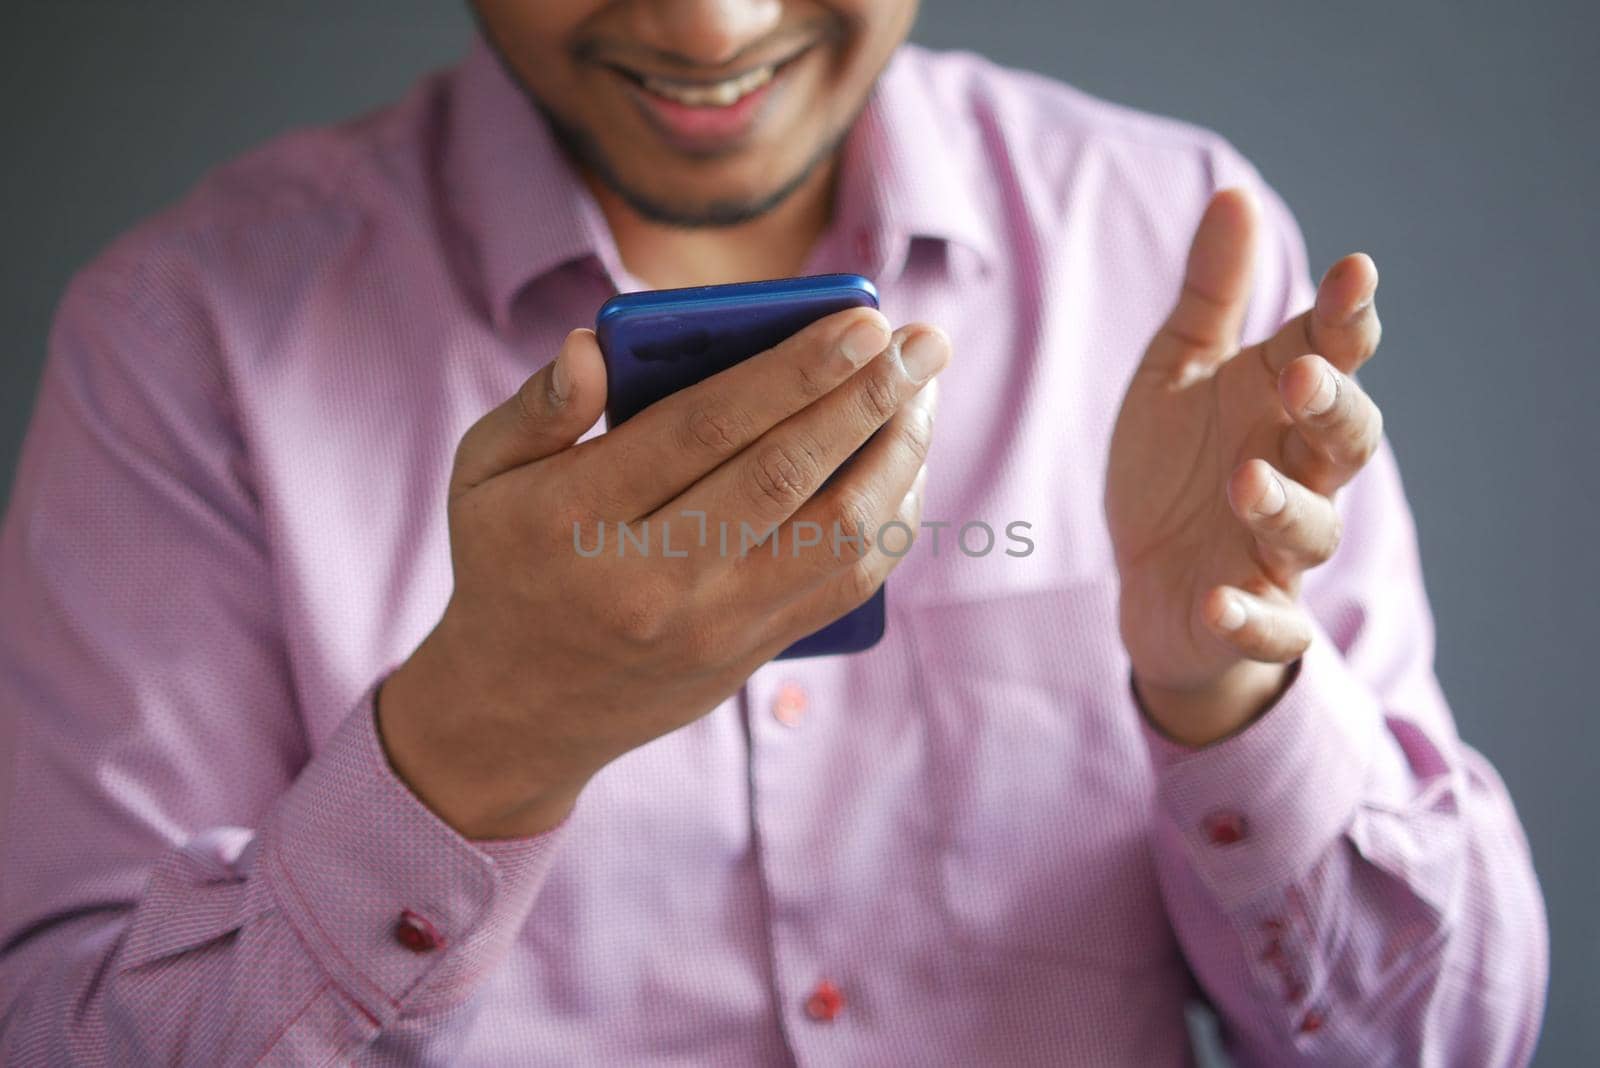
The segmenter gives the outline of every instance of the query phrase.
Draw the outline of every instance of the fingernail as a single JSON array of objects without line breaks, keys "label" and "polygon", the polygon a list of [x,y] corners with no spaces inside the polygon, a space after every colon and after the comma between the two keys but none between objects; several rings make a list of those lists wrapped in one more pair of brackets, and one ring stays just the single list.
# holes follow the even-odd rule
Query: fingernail
[{"label": "fingernail", "polygon": [[560,407],[569,395],[571,388],[571,382],[570,371],[559,354],[553,363],[548,392],[553,406]]},{"label": "fingernail", "polygon": [[1242,601],[1237,596],[1229,595],[1225,599],[1225,606],[1218,620],[1218,624],[1223,630],[1234,631],[1243,626],[1247,619],[1248,613]]},{"label": "fingernail", "polygon": [[1274,475],[1269,475],[1267,487],[1256,507],[1257,514],[1264,516],[1274,516],[1280,513],[1286,504],[1286,496],[1284,488],[1280,480]]},{"label": "fingernail", "polygon": [[1304,406],[1303,410],[1308,414],[1319,415],[1329,410],[1333,405],[1338,394],[1337,381],[1329,370],[1323,368],[1315,392]]},{"label": "fingernail", "polygon": [[917,333],[904,343],[901,350],[902,362],[912,382],[923,382],[936,373],[945,363],[948,353],[948,347],[941,333],[933,330],[925,330]]},{"label": "fingernail", "polygon": [[838,343],[839,352],[854,366],[859,366],[880,352],[888,345],[890,336],[887,327],[881,319],[869,318],[853,325],[847,330]]}]

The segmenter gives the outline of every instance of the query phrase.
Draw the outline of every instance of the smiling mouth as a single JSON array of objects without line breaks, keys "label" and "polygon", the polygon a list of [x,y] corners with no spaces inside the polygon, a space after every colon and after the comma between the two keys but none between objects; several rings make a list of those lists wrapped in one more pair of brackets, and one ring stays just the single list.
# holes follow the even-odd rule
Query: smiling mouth
[{"label": "smiling mouth", "polygon": [[686,107],[697,108],[728,108],[769,84],[780,72],[812,49],[810,44],[781,59],[713,82],[671,78],[639,72],[614,64],[605,64],[610,68],[647,92]]}]

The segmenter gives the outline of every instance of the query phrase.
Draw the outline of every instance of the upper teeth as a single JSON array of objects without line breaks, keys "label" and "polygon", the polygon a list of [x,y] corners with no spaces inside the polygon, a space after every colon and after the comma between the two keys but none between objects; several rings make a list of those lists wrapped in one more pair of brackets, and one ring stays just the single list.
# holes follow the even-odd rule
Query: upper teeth
[{"label": "upper teeth", "polygon": [[642,79],[646,89],[688,106],[699,107],[724,107],[729,106],[769,82],[774,75],[775,67],[771,65],[755,69],[741,76],[710,85],[690,85],[661,80],[647,76]]}]

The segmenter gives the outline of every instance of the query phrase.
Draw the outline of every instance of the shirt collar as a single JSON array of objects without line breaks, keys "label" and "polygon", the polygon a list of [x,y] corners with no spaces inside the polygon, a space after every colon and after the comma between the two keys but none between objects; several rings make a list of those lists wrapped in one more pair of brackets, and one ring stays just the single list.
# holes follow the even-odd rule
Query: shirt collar
[{"label": "shirt collar", "polygon": [[481,35],[475,37],[456,80],[445,162],[451,205],[477,255],[489,312],[499,329],[508,326],[515,297],[529,282],[569,262],[595,256],[611,239],[598,205],[558,145],[545,120]]},{"label": "shirt collar", "polygon": [[[614,243],[599,206],[520,85],[480,35],[475,38],[458,74],[445,165],[451,203],[478,258],[488,309],[498,328],[507,328],[515,298],[527,284],[568,262],[592,259],[609,266],[617,261]],[[941,128],[920,48],[905,44],[893,56],[844,142],[833,231],[855,236],[848,259],[859,261],[861,271],[881,280],[900,271],[914,237],[957,242],[988,263],[996,245],[981,209],[970,155],[950,151],[948,133]]]},{"label": "shirt collar", "polygon": [[912,239],[923,238],[957,243],[976,255],[980,264],[989,265],[996,253],[996,240],[984,213],[974,164],[979,156],[954,140],[954,133],[939,118],[935,84],[928,76],[928,55],[922,48],[903,44],[892,57],[843,145],[835,225],[854,228],[867,246],[864,257],[873,273],[892,278],[902,267]]}]

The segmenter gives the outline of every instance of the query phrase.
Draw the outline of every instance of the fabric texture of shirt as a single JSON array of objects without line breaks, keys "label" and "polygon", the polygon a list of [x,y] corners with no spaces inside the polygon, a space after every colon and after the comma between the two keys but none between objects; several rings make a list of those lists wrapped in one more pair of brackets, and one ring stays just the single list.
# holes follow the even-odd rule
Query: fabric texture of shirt
[{"label": "fabric texture of shirt", "polygon": [[[527,841],[469,842],[425,808],[387,766],[374,724],[373,692],[437,621],[452,588],[444,499],[455,444],[472,420],[504,400],[616,291],[643,288],[623,266],[600,211],[525,98],[480,41],[460,66],[426,77],[396,105],[341,125],[295,131],[208,174],[184,200],[120,238],[75,277],[62,300],[0,543],[0,712],[15,740],[0,873],[0,1057],[6,1064],[1183,1064],[1191,1058],[1185,1005],[1209,1000],[1239,1064],[1500,1065],[1530,1058],[1546,994],[1546,920],[1522,830],[1494,769],[1460,740],[1432,669],[1433,635],[1409,510],[1387,445],[1340,496],[1344,544],[1304,585],[1318,633],[1283,698],[1243,733],[1194,751],[1154,735],[1132,702],[1116,620],[1117,582],[1101,505],[1110,430],[1132,367],[1177,294],[1188,241],[1211,192],[1241,182],[1257,189],[1268,220],[1246,339],[1264,337],[1314,296],[1301,237],[1282,202],[1224,139],[965,54],[900,49],[845,143],[835,211],[805,270],[868,274],[892,322],[936,321],[954,340],[931,456],[923,538],[888,582],[888,635],[866,654],[769,663],[713,712],[603,768],[560,828]],[[1010,523],[1027,522],[1032,553],[1008,556]]]}]

